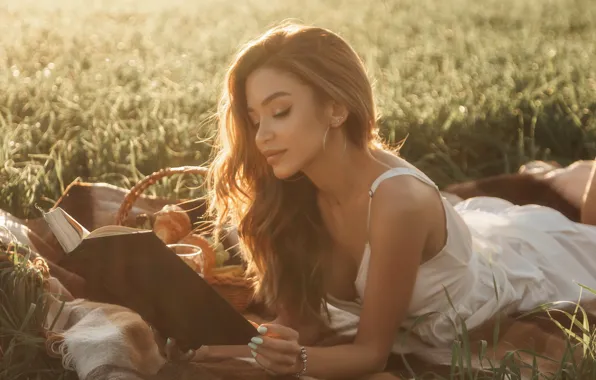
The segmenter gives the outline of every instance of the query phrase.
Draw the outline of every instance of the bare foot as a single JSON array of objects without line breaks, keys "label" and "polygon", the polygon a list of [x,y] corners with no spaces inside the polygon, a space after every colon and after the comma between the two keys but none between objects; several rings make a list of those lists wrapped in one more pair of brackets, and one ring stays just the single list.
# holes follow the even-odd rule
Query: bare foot
[{"label": "bare foot", "polygon": [[518,173],[522,174],[523,173],[527,173],[531,174],[538,173],[545,173],[555,169],[560,168],[559,164],[553,161],[546,162],[539,160],[535,160],[520,166]]},{"label": "bare foot", "polygon": [[549,183],[550,187],[558,193],[572,205],[580,210],[584,201],[585,192],[590,180],[590,175],[595,161],[577,161],[564,168],[560,168],[544,173],[542,180]]}]

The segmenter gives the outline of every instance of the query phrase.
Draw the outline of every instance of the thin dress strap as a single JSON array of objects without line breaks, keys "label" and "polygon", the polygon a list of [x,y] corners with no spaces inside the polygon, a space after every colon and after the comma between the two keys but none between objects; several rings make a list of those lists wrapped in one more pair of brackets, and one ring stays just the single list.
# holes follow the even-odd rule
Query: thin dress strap
[{"label": "thin dress strap", "polygon": [[[371,213],[372,198],[380,183],[389,178],[401,175],[411,175],[432,186],[438,189],[436,185],[432,180],[424,174],[416,170],[410,168],[404,167],[398,167],[396,168],[392,168],[386,171],[376,178],[369,190],[369,202],[367,220],[367,236],[369,236]],[[367,237],[367,246],[369,240]]]},{"label": "thin dress strap", "polygon": [[369,191],[369,202],[367,220],[367,235],[364,252],[358,270],[355,282],[357,287],[364,288],[363,280],[363,276],[366,271],[370,257],[370,224],[372,199],[380,183],[389,178],[401,175],[410,175],[415,177],[421,181],[435,188],[439,193],[439,189],[433,181],[421,171],[415,169],[404,167],[400,167],[396,168],[392,168],[381,174],[373,183]]}]

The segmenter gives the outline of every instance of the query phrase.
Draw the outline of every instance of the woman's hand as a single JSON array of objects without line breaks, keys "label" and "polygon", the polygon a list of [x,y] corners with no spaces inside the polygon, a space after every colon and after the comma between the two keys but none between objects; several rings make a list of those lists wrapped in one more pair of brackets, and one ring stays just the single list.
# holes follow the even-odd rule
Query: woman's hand
[{"label": "woman's hand", "polygon": [[160,354],[168,360],[173,362],[194,361],[200,361],[207,358],[209,346],[203,346],[197,350],[191,350],[184,352],[179,348],[174,339],[165,338],[156,330],[152,328],[154,338],[159,350]]},{"label": "woman's hand", "polygon": [[248,344],[251,349],[251,352],[257,363],[268,372],[279,375],[295,374],[304,368],[300,357],[301,351],[301,347],[298,342],[299,338],[299,333],[291,328],[278,324],[264,324],[259,326],[258,330],[261,336],[253,337],[251,343]]}]

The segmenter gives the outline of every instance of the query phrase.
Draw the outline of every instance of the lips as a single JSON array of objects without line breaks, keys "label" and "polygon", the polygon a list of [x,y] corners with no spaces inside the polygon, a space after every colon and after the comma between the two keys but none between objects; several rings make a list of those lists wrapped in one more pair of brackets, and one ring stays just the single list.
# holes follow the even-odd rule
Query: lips
[{"label": "lips", "polygon": [[286,151],[287,150],[272,150],[264,152],[267,162],[271,165],[273,165],[278,162],[283,155]]}]

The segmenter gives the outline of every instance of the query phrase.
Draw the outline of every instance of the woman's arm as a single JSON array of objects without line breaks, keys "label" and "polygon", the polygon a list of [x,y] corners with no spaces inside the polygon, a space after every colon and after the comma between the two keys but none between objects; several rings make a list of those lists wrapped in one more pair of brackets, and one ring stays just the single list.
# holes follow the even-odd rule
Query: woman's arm
[{"label": "woman's arm", "polygon": [[[250,348],[246,345],[229,345],[225,346],[210,346],[196,352],[194,359],[196,361],[215,360],[237,357],[251,357]],[[292,328],[294,330],[300,335],[299,344],[302,345],[307,346],[316,344],[321,331],[315,324],[304,325],[300,326],[292,322],[290,317],[281,311],[275,320],[266,323],[270,325],[280,325]]]},{"label": "woman's arm", "polygon": [[[399,327],[406,316],[422,255],[433,227],[443,225],[444,214],[439,201],[436,190],[411,177],[396,177],[383,182],[374,196],[371,214],[370,234],[371,254],[363,305],[357,334],[354,343],[329,347],[307,347],[307,375],[325,379],[361,377],[384,369]],[[266,333],[256,348],[256,359],[262,366],[277,373],[294,373],[301,369],[303,364],[296,357],[299,345],[292,340],[291,333],[276,339]],[[276,332],[276,326],[264,325]]]}]

